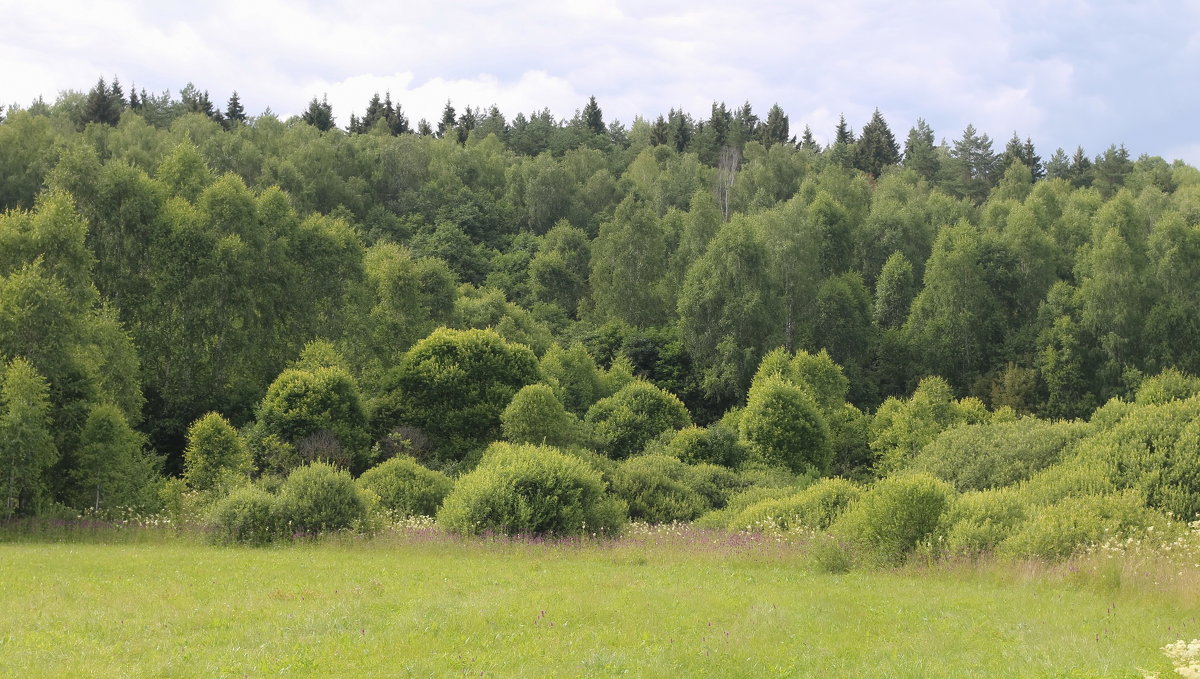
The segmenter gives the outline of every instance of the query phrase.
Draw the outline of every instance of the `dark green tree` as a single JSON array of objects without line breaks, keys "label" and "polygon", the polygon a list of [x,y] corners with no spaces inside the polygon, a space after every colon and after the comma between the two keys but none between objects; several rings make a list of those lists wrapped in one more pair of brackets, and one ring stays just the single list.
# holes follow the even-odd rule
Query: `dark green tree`
[{"label": "dark green tree", "polygon": [[593,134],[600,135],[606,135],[607,129],[603,120],[603,115],[594,95],[588,98],[590,99],[583,109],[583,118],[586,126]]},{"label": "dark green tree", "polygon": [[856,167],[861,170],[873,176],[878,177],[886,167],[898,164],[900,160],[899,148],[894,136],[877,107],[874,112],[871,119],[863,129],[856,148]]},{"label": "dark green tree", "polygon": [[774,104],[769,111],[766,120],[758,131],[758,138],[768,149],[771,145],[788,143],[791,139],[789,132],[789,123],[788,116],[778,104]]},{"label": "dark green tree", "polygon": [[301,117],[304,122],[315,127],[319,130],[323,132],[331,130],[335,124],[332,108],[324,95],[320,102],[314,97],[310,102],[306,110]]},{"label": "dark green tree", "polygon": [[934,133],[932,129],[924,119],[918,118],[916,125],[911,129],[905,143],[903,164],[906,168],[911,169],[927,181],[932,181],[939,175],[940,169],[939,155],[936,148]]}]

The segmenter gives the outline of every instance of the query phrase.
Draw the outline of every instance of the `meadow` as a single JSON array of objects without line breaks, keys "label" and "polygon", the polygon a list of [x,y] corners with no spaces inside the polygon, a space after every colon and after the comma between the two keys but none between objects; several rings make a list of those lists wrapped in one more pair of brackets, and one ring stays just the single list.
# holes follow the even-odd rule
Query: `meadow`
[{"label": "meadow", "polygon": [[910,560],[904,567],[830,572],[818,565],[805,536],[713,532],[685,526],[635,527],[616,540],[460,539],[421,524],[387,530],[373,538],[342,536],[256,548],[210,546],[197,536],[143,528],[8,533],[0,554],[0,677],[461,676],[510,677],[584,676],[719,677],[1108,677],[1176,676],[1160,649],[1171,641],[1200,637],[1199,567],[1128,549],[1099,550],[1053,566],[1031,562]]}]

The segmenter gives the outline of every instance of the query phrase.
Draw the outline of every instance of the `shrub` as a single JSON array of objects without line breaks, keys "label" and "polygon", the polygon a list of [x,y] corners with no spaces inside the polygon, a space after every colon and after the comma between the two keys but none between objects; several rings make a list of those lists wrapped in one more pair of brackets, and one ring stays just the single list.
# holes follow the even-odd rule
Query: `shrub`
[{"label": "shrub", "polygon": [[[301,463],[319,460],[338,464],[349,468],[356,473],[364,469],[369,458],[370,435],[367,429],[367,420],[356,381],[343,369],[336,367],[315,367],[310,370],[286,369],[271,384],[258,409],[257,437],[273,436],[295,447],[296,456]],[[287,466],[272,459],[270,466],[286,472]]]},{"label": "shrub", "polygon": [[877,456],[876,468],[883,475],[906,468],[923,447],[935,439],[939,433],[959,424],[983,422],[989,420],[989,414],[980,400],[969,398],[955,401],[950,385],[941,377],[929,377],[922,380],[909,400],[889,398],[881,405],[870,425],[870,447]]},{"label": "shrub", "polygon": [[242,477],[248,475],[252,466],[251,457],[241,437],[223,416],[214,412],[202,417],[192,424],[187,433],[187,446],[184,453],[185,470],[184,477],[190,487],[200,490],[208,490],[215,487],[228,472]]},{"label": "shrub", "polygon": [[708,508],[704,497],[689,485],[690,473],[688,466],[675,458],[663,455],[645,455],[628,459],[622,463],[614,475],[613,492],[628,503],[630,518],[651,523],[665,523],[695,519]]},{"label": "shrub", "polygon": [[700,494],[709,509],[720,509],[725,507],[730,496],[745,489],[749,485],[739,474],[725,467],[713,464],[699,464],[689,466],[686,481],[687,485]]},{"label": "shrub", "polygon": [[764,501],[787,497],[796,493],[797,487],[751,486],[740,492],[732,494],[727,500],[726,506],[722,509],[708,512],[699,517],[695,522],[700,527],[726,529],[731,527],[734,521],[747,507]]},{"label": "shrub", "polygon": [[1145,507],[1144,499],[1139,493],[1127,491],[1119,494],[1076,497],[1067,498],[1053,505],[1040,508],[1007,539],[1001,545],[1001,552],[1007,555],[1024,558],[1062,559],[1085,547],[1098,544],[1106,540],[1126,537],[1136,530],[1145,528],[1155,522],[1155,513]]},{"label": "shrub", "polygon": [[792,496],[766,500],[747,507],[732,522],[732,528],[747,530],[780,530],[785,531],[801,527],[816,530],[826,530],[849,504],[860,496],[862,492],[858,486],[844,479],[832,478],[821,480]]},{"label": "shrub", "polygon": [[692,423],[687,409],[677,397],[647,382],[638,380],[623,387],[611,396],[601,399],[588,410],[585,418],[600,449],[614,459],[622,459],[638,453],[654,438],[665,431],[682,428]]},{"label": "shrub", "polygon": [[739,423],[741,436],[748,443],[753,454],[763,462],[785,466],[795,472],[821,476],[828,470],[832,460],[832,451],[828,426],[815,401],[804,388],[795,385],[778,376],[769,376],[755,381],[749,392],[747,404]]},{"label": "shrub", "polygon": [[275,511],[276,499],[269,493],[255,486],[247,485],[235,490],[217,503],[211,511],[210,520],[212,531],[212,537],[217,543],[262,545],[271,542],[278,533],[278,518]]},{"label": "shrub", "polygon": [[349,473],[326,463],[315,462],[292,471],[280,488],[277,505],[278,515],[281,526],[290,531],[315,534],[320,533],[360,528],[367,522],[370,503],[368,495],[355,484]]},{"label": "shrub", "polygon": [[392,458],[366,471],[357,481],[359,486],[375,493],[379,498],[380,505],[397,519],[417,515],[434,516],[445,497],[453,487],[453,482],[442,473],[424,468],[412,457],[402,456]]},{"label": "shrub", "polygon": [[600,475],[581,460],[549,447],[494,442],[486,451],[478,467],[458,480],[437,514],[437,521],[447,530],[458,534],[471,535],[489,532],[513,535],[578,535],[587,533],[614,534],[619,532],[625,521],[625,506],[621,501],[606,494]]},{"label": "shrub", "polygon": [[501,426],[504,437],[514,443],[544,444],[557,446],[568,445],[578,440],[580,423],[577,418],[566,410],[550,386],[543,384],[533,384],[524,387],[518,391],[501,415]]},{"label": "shrub", "polygon": [[950,554],[965,555],[976,555],[995,550],[1026,517],[1025,505],[1019,492],[1013,488],[1000,488],[978,492],[969,492],[962,495],[942,517],[939,533],[942,537],[942,548]]},{"label": "shrub", "polygon": [[923,540],[930,536],[938,526],[940,518],[954,501],[954,490],[950,485],[927,474],[907,474],[883,479],[869,489],[843,513],[830,529],[834,534],[856,543],[882,563],[893,564],[900,562]]},{"label": "shrub", "polygon": [[930,443],[922,448],[910,467],[912,471],[927,472],[952,484],[960,491],[977,490],[1007,486],[1025,479],[1058,461],[1066,447],[1091,431],[1089,425],[1073,422],[1049,422],[1029,417],[1010,422],[962,425],[942,432]]},{"label": "shrub", "polygon": [[1144,380],[1136,391],[1135,402],[1140,405],[1160,405],[1175,400],[1184,400],[1200,394],[1200,379],[1183,373],[1173,368],[1169,368],[1158,375]]},{"label": "shrub", "polygon": [[690,426],[678,431],[666,446],[666,452],[689,464],[700,464],[707,463],[729,467],[736,467],[745,459],[747,452],[744,445],[739,441],[736,431],[718,424],[705,428]]}]

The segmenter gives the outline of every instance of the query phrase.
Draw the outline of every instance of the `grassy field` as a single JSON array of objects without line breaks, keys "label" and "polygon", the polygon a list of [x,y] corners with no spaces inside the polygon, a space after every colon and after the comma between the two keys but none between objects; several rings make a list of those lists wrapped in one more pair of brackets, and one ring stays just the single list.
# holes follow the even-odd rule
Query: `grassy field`
[{"label": "grassy field", "polygon": [[0,544],[0,677],[431,676],[551,677],[564,676],[738,677],[1142,677],[1141,669],[1174,676],[1159,649],[1175,639],[1200,637],[1200,604],[1175,590],[1123,583],[1119,570],[1091,572],[1077,565],[1055,569],[961,566],[914,567],[890,572],[820,573],[810,567],[802,546],[751,536],[725,536],[684,529],[662,529],[607,543],[463,542],[420,530],[363,541],[341,540],[258,549],[209,547],[187,538],[124,544],[22,541]]}]

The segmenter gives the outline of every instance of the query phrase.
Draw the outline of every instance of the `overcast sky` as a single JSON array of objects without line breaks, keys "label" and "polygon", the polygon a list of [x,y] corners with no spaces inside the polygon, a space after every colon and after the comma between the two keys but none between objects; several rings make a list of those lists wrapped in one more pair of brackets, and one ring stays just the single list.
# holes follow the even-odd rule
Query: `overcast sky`
[{"label": "overcast sky", "polygon": [[655,116],[675,106],[706,119],[714,99],[736,105],[749,99],[761,116],[777,101],[789,115],[794,133],[810,124],[819,140],[830,138],[840,112],[858,130],[878,106],[901,141],[918,116],[926,118],[940,138],[955,139],[969,122],[993,137],[999,150],[1014,131],[1033,138],[1044,158],[1059,146],[1097,154],[1112,143],[1125,143],[1135,157],[1143,153],[1200,162],[1200,0],[1117,2],[997,0],[991,2],[878,0],[714,2],[563,0],[520,3],[472,0],[446,2],[251,0],[44,3],[0,0],[0,101],[26,105],[40,94],[51,100],[63,89],[88,90],[101,75],[156,92],[177,91],[190,80],[221,106],[235,89],[253,116],[268,107],[281,116],[300,112],[314,95],[326,93],[341,126],[364,107],[373,92],[390,91],[412,120],[437,118],[447,98],[457,107],[498,105],[508,117],[548,106],[558,117],[570,116],[594,93],[607,120]]}]

